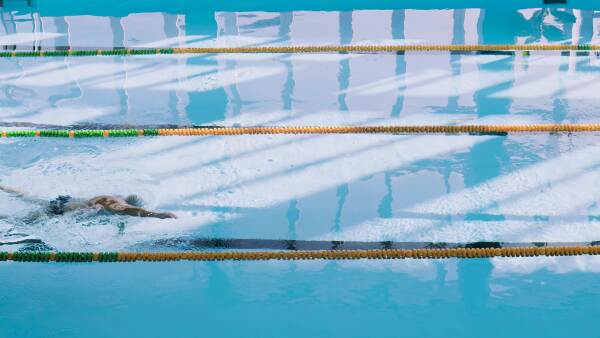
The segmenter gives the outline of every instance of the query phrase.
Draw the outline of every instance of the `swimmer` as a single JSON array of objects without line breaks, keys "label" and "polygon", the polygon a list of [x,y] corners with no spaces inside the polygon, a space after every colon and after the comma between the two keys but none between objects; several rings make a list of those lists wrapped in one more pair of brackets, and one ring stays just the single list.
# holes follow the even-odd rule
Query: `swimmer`
[{"label": "swimmer", "polygon": [[[177,218],[175,214],[168,212],[160,212],[147,210],[141,207],[141,199],[136,195],[130,195],[125,198],[107,195],[97,196],[90,199],[73,198],[70,196],[60,196],[50,201],[38,199],[30,196],[19,190],[0,184],[0,190],[28,202],[40,205],[43,208],[28,218],[37,218],[43,215],[50,217],[58,216],[78,210],[83,210],[87,209],[107,212],[111,214],[125,215],[136,217],[149,217],[162,219]],[[8,217],[0,215],[0,219]]]}]

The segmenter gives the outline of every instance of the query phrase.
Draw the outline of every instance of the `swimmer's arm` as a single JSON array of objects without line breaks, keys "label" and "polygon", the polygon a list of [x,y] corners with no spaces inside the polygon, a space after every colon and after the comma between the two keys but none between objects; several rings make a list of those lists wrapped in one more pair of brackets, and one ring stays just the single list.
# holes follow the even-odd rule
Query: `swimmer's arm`
[{"label": "swimmer's arm", "polygon": [[121,214],[136,217],[148,217],[164,219],[171,218],[178,218],[173,213],[163,212],[157,212],[148,210],[138,207],[127,205],[117,205],[111,204],[103,206],[107,210],[117,214]]}]

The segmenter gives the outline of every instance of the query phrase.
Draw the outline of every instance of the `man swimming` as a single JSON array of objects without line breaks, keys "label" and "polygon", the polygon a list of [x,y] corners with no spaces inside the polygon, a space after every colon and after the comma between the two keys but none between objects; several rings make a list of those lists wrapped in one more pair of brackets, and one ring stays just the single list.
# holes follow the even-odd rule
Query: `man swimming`
[{"label": "man swimming", "polygon": [[[63,215],[63,214],[79,210],[93,210],[107,212],[111,214],[126,215],[136,217],[150,217],[162,219],[177,218],[175,214],[168,212],[160,212],[147,210],[141,207],[141,199],[136,195],[130,195],[125,198],[108,195],[97,196],[90,199],[73,198],[70,196],[60,196],[50,201],[40,199],[32,197],[16,189],[0,184],[0,190],[31,203],[37,204],[43,207],[32,215],[27,218],[37,218],[44,215],[51,217]],[[0,214],[0,218],[7,218],[1,216]]]}]

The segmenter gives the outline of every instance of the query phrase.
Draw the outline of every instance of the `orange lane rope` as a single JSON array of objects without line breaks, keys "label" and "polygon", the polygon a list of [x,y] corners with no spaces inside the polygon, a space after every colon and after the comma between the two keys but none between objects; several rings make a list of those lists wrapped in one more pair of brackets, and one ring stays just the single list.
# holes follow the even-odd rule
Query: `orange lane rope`
[{"label": "orange lane rope", "polygon": [[600,254],[600,246],[558,246],[554,247],[513,247],[491,248],[441,248],[346,250],[267,251],[226,251],[204,252],[68,252],[0,252],[0,261],[37,262],[125,262],[146,261],[150,262],[167,261],[216,261],[233,260],[244,261],[267,260],[310,260],[314,259],[337,260],[378,259],[435,259],[458,258],[520,257],[594,255]]},{"label": "orange lane rope", "polygon": [[75,138],[98,137],[129,137],[152,136],[209,136],[275,134],[467,134],[471,133],[496,134],[519,133],[562,133],[585,132],[600,132],[600,123],[583,123],[581,124],[532,124],[498,125],[416,125],[394,126],[281,126],[247,127],[211,127],[160,129],[129,129],[87,130],[4,130],[0,131],[0,137],[58,137]]},{"label": "orange lane rope", "polygon": [[453,51],[466,52],[489,51],[521,51],[525,52],[534,51],[595,51],[600,50],[600,45],[584,44],[572,45],[550,44],[529,44],[525,45],[507,44],[498,44],[488,45],[476,44],[472,45],[424,44],[411,45],[407,44],[386,45],[376,44],[366,45],[359,44],[355,45],[304,45],[270,46],[224,47],[193,47],[171,48],[125,48],[80,50],[67,48],[59,50],[13,51],[0,52],[0,57],[10,58],[15,57],[52,57],[83,56],[120,56],[143,55],[186,54],[240,53],[365,53],[388,52]]}]

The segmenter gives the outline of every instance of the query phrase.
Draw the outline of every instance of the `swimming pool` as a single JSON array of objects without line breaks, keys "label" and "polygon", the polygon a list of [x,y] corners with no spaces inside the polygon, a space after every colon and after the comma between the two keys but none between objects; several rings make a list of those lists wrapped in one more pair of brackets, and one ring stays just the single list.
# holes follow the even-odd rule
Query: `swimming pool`
[{"label": "swimming pool", "polygon": [[[503,135],[275,135],[82,139],[0,138],[0,181],[48,201],[62,194],[76,197],[139,194],[148,208],[176,213],[178,220],[146,219],[82,212],[26,221],[36,205],[0,193],[0,226],[0,251],[190,251],[222,249],[285,249],[365,244],[505,242],[585,243],[600,240],[597,133]],[[215,336],[378,336],[406,335],[479,337],[592,335],[600,292],[597,285],[600,260],[595,256],[488,259],[126,263],[120,264],[0,262],[0,336],[15,337]],[[0,58],[0,129],[69,127],[244,126],[595,123],[600,61],[594,52],[491,53],[408,53],[207,54]],[[587,2],[541,8],[538,2],[491,4],[461,1],[450,7],[437,1],[399,4],[384,1],[281,4],[270,1],[211,5],[156,1],[104,4],[7,1],[1,11],[3,22],[0,44],[7,50],[85,49],[380,44],[597,44],[599,39],[597,10]]]}]

